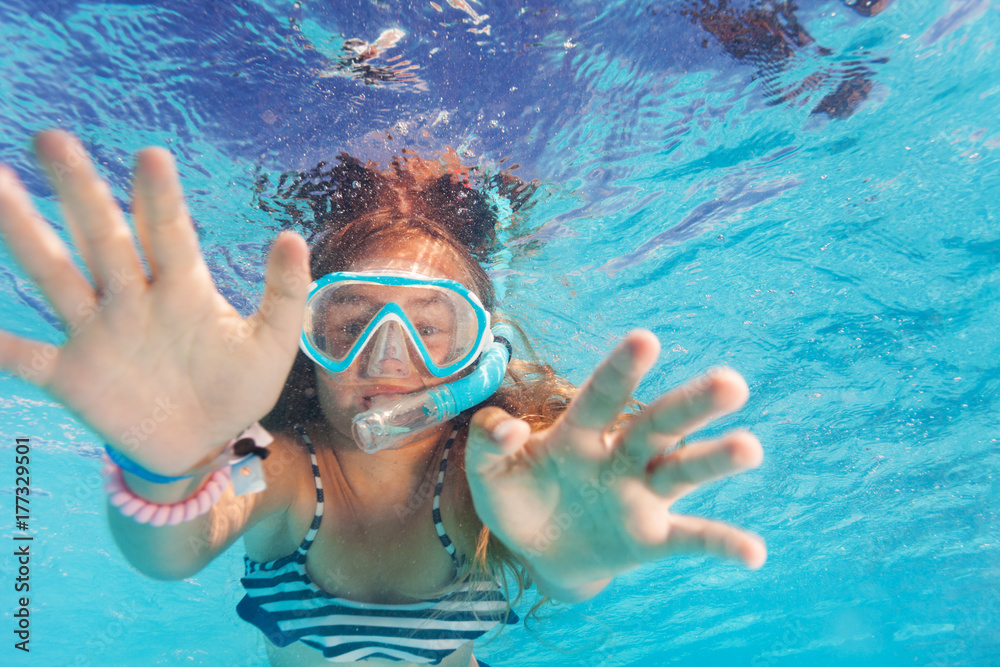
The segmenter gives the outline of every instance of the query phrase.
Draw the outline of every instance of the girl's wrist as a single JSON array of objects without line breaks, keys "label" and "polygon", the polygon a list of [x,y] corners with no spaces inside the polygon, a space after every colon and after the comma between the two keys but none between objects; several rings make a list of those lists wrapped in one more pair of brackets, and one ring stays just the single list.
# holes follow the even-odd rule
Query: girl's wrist
[{"label": "girl's wrist", "polygon": [[269,453],[266,447],[273,441],[273,437],[258,423],[254,423],[224,445],[181,474],[165,475],[148,469],[108,444],[105,445],[105,452],[110,461],[133,478],[160,485],[174,485],[185,480],[201,479],[217,470],[243,462],[255,456],[262,460],[266,458]]},{"label": "girl's wrist", "polygon": [[156,503],[175,503],[191,497],[202,487],[211,473],[189,478],[167,483],[152,482],[126,470],[120,470],[125,485],[138,496]]},{"label": "girl's wrist", "polygon": [[[190,521],[206,513],[215,505],[230,486],[230,467],[224,467],[212,472],[193,494],[187,494],[181,499],[174,498],[174,488],[168,492],[169,502],[159,501],[137,494],[135,489],[129,487],[122,470],[107,458],[103,473],[106,477],[105,488],[109,495],[109,503],[123,515],[131,518],[138,523],[156,527],[171,526]],[[146,491],[162,497],[165,492],[154,488]]]},{"label": "girl's wrist", "polygon": [[[559,576],[547,576],[540,573],[538,565],[530,555],[518,554],[518,559],[531,577],[539,593],[544,596],[560,602],[573,603],[584,601],[598,594],[611,582],[612,578],[608,577],[594,580],[578,581],[571,582],[564,577],[562,581]],[[557,566],[556,571],[565,572],[566,568]],[[544,570],[551,570],[554,568],[548,567]]]},{"label": "girl's wrist", "polygon": [[536,586],[540,594],[551,599],[566,603],[578,603],[589,599],[600,593],[611,581],[611,577],[583,584],[572,586],[566,586],[543,580],[536,580]]},{"label": "girl's wrist", "polygon": [[235,495],[263,491],[266,487],[261,462],[270,453],[266,448],[274,438],[256,422],[227,443],[218,454],[209,456],[187,474],[171,477],[152,472],[108,446],[104,472],[110,503],[123,514],[131,517],[140,523],[148,523],[155,526],[172,525],[193,519],[207,512],[229,487],[232,481]]}]

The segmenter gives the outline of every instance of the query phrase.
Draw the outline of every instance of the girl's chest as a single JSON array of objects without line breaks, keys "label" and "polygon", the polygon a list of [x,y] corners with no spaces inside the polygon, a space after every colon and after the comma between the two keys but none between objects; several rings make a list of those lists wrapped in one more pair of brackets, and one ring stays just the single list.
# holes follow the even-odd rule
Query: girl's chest
[{"label": "girl's chest", "polygon": [[[469,542],[469,536],[462,534],[463,527],[455,520],[450,501],[453,496],[454,473],[445,476],[440,486],[436,477],[427,476],[415,484],[396,484],[362,495],[351,489],[330,458],[324,463],[320,454],[320,483],[311,475],[302,478],[300,488],[314,487],[301,493],[282,520],[261,523],[244,536],[247,557],[258,562],[269,562],[294,552],[301,545],[307,549],[306,572],[317,586],[330,594],[358,601],[387,604],[405,603],[432,596],[453,581],[457,567],[451,554]],[[315,534],[310,530],[318,523]]]},{"label": "girl's chest", "polygon": [[349,599],[386,604],[404,603],[431,596],[453,581],[457,567],[445,544],[451,542],[443,523],[436,524],[430,502],[413,511],[407,511],[398,507],[380,508],[376,511],[359,512],[354,508],[345,509],[334,504],[329,506],[307,556],[306,569],[311,579],[324,590]]}]

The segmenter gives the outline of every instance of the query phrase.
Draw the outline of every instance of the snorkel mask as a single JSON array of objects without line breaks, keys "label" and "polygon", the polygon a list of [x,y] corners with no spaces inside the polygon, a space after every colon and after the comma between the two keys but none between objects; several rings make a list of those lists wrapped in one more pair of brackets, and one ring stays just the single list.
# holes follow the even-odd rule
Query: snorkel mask
[{"label": "snorkel mask", "polygon": [[479,362],[474,371],[459,380],[406,396],[391,405],[380,405],[356,416],[353,421],[353,437],[360,448],[369,453],[412,445],[422,433],[488,398],[500,387],[510,358],[510,328],[500,324],[491,331],[489,314],[476,295],[456,281],[434,278],[415,272],[384,270],[331,273],[310,285],[300,346],[307,356],[330,373],[341,373],[357,362],[361,373],[368,377],[404,378],[411,374],[411,353],[415,353],[426,372],[437,379],[452,376]]}]

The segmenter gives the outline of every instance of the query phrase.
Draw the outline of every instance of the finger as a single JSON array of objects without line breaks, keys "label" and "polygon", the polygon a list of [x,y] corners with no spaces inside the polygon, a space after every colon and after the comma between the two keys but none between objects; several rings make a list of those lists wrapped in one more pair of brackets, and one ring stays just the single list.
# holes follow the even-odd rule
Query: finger
[{"label": "finger", "polygon": [[93,288],[75,264],[68,250],[52,228],[36,211],[28,195],[14,173],[4,166],[0,166],[0,233],[25,271],[40,288],[62,319],[71,325],[96,302]]},{"label": "finger", "polygon": [[665,455],[654,458],[648,465],[649,484],[653,491],[672,500],[679,498],[703,484],[758,467],[764,458],[760,442],[749,432],[741,431],[732,433],[719,440],[689,445]]},{"label": "finger", "polygon": [[293,232],[282,232],[274,243],[268,261],[264,295],[255,317],[259,322],[255,335],[260,336],[270,336],[293,351],[302,329],[304,308],[310,282],[309,251],[304,238]]},{"label": "finger", "polygon": [[205,266],[200,252],[197,235],[187,211],[173,156],[165,149],[154,147],[145,149],[138,154],[133,196],[136,228],[139,239],[149,263],[154,280],[163,280],[178,276],[188,275],[192,270]]},{"label": "finger", "polygon": [[627,453],[641,463],[647,463],[665,447],[677,442],[687,434],[700,428],[715,419],[739,409],[746,402],[749,392],[746,383],[740,375],[730,368],[716,368],[701,377],[667,394],[646,408],[644,412],[630,424],[621,437]]},{"label": "finger", "polygon": [[0,330],[0,368],[18,376],[39,386],[44,386],[48,384],[54,372],[59,353],[59,348],[53,345],[23,338]]},{"label": "finger", "polygon": [[465,453],[466,469],[486,476],[490,476],[507,472],[513,467],[523,464],[525,447],[531,434],[531,429],[527,423],[513,417],[498,407],[488,407],[477,411],[471,420]]},{"label": "finger", "polygon": [[767,557],[766,545],[759,536],[723,523],[700,518],[681,515],[671,515],[669,532],[666,542],[658,548],[655,557],[662,557],[678,553],[689,554],[707,554],[726,559],[742,561],[748,568],[755,569],[762,567]]},{"label": "finger", "polygon": [[618,416],[643,376],[653,366],[660,351],[659,341],[650,331],[636,330],[629,334],[598,367],[581,388],[564,416],[564,421],[573,427],[590,430],[605,430]]},{"label": "finger", "polygon": [[140,284],[137,278],[144,275],[130,230],[121,211],[113,199],[109,186],[98,174],[78,141],[67,133],[60,131],[46,131],[36,137],[35,146],[40,161],[47,171],[60,199],[63,211],[79,251],[92,274],[99,291],[114,286],[135,286]]}]

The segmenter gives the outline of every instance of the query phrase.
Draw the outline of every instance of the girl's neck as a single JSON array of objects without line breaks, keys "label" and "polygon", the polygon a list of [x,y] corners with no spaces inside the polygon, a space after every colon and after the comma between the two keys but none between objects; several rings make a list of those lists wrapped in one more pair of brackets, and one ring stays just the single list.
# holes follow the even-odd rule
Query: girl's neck
[{"label": "girl's neck", "polygon": [[397,489],[412,485],[419,485],[428,473],[428,469],[436,460],[453,426],[449,422],[429,430],[418,442],[398,450],[387,450],[372,454],[362,451],[353,440],[335,432],[327,422],[316,422],[306,427],[316,446],[329,449],[337,462],[340,473],[351,489],[359,496],[388,489]]}]

